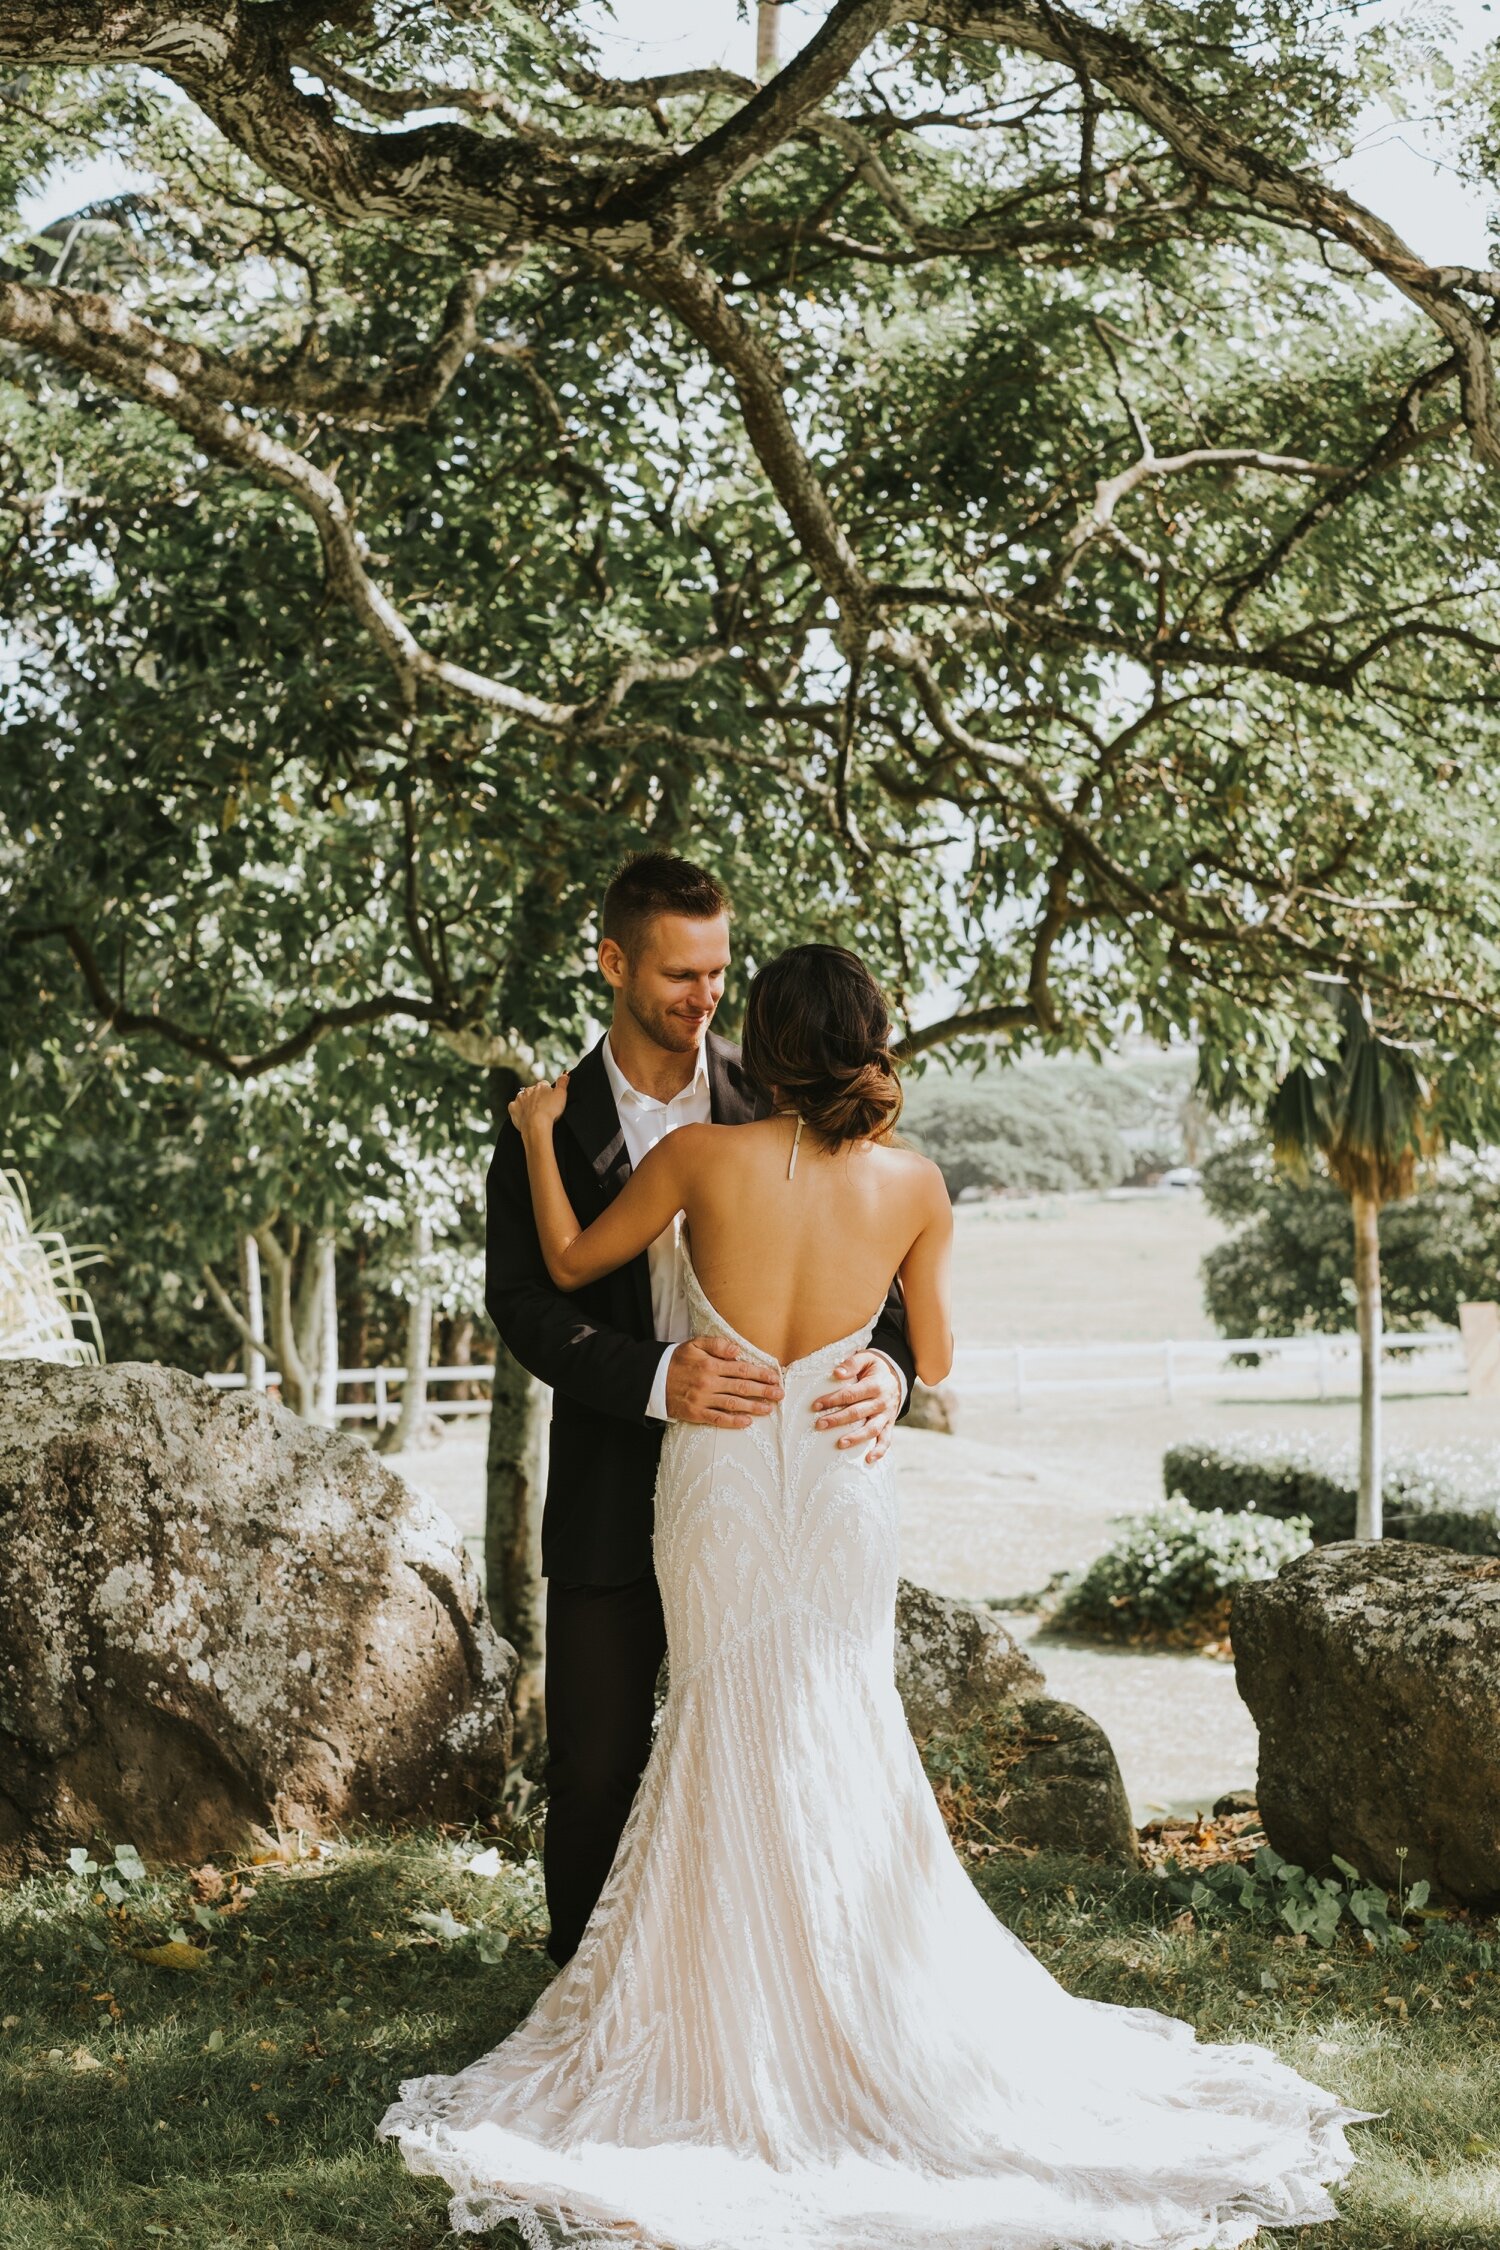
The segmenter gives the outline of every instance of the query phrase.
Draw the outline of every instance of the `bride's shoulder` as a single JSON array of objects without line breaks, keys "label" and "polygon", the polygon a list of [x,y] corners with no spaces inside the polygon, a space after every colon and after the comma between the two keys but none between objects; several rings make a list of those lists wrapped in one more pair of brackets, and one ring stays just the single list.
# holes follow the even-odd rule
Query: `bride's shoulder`
[{"label": "bride's shoulder", "polygon": [[941,1170],[934,1161],[909,1144],[894,1140],[874,1145],[892,1180],[898,1180],[912,1191],[928,1197],[940,1195],[947,1201],[947,1188]]}]

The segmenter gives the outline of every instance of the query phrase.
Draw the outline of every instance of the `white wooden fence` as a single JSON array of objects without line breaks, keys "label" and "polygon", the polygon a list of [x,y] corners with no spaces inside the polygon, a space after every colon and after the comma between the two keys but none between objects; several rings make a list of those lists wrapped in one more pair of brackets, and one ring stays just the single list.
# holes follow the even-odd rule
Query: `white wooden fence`
[{"label": "white wooden fence", "polygon": [[[491,1365],[482,1361],[467,1365],[428,1368],[427,1412],[443,1419],[486,1415],[489,1408],[488,1386],[494,1373]],[[355,1386],[370,1388],[373,1397],[363,1400],[338,1398],[333,1410],[337,1420],[372,1421],[381,1428],[399,1418],[400,1390],[407,1378],[404,1368],[392,1366],[375,1368],[339,1368],[336,1379],[338,1393]],[[446,1398],[436,1394],[443,1385],[463,1382],[484,1386],[476,1398]],[[216,1388],[232,1389],[246,1386],[243,1372],[209,1374],[204,1380]],[[280,1373],[270,1368],[264,1379],[264,1388],[279,1388]]]},{"label": "white wooden fence", "polygon": [[[1035,1344],[998,1347],[958,1347],[951,1383],[961,1397],[1007,1396],[1018,1410],[1044,1394],[1066,1391],[1156,1391],[1173,1403],[1184,1390],[1212,1388],[1238,1398],[1357,1395],[1359,1384],[1359,1340],[1353,1333],[1124,1343]],[[1388,1336],[1383,1356],[1382,1389],[1390,1396],[1410,1388],[1462,1392],[1469,1387],[1463,1342],[1457,1330]]]},{"label": "white wooden fence", "polygon": [[[1184,1391],[1212,1388],[1238,1399],[1354,1396],[1359,1388],[1358,1337],[1320,1334],[1295,1337],[1174,1340],[1143,1343],[1030,1344],[996,1347],[958,1347],[951,1384],[963,1398],[1007,1397],[1018,1411],[1048,1395],[1066,1392],[1155,1392],[1174,1403]],[[1389,1396],[1408,1390],[1465,1392],[1468,1383],[1463,1342],[1457,1330],[1388,1336],[1384,1355],[1383,1388]],[[372,1394],[366,1399],[338,1398],[336,1419],[387,1425],[397,1418],[405,1370],[393,1367],[339,1369],[338,1392],[362,1386]],[[441,1418],[479,1417],[487,1412],[491,1365],[479,1363],[428,1369],[428,1411]],[[217,1388],[244,1387],[243,1373],[213,1374],[205,1379]],[[474,1398],[442,1397],[443,1387],[461,1383],[481,1387]],[[268,1388],[280,1384],[273,1370],[265,1376]]]}]

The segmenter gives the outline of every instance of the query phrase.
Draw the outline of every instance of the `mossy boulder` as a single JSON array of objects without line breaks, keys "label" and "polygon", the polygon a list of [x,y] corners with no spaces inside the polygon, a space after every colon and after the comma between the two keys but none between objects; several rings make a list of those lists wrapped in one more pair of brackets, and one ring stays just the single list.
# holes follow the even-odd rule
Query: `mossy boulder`
[{"label": "mossy boulder", "polygon": [[1128,1866],[1139,1861],[1138,1841],[1116,1757],[1102,1728],[1084,1712],[1047,1696],[1043,1677],[992,1611],[901,1581],[897,1605],[896,1682],[913,1734],[956,1843],[976,1854],[1012,1846],[1074,1852]]},{"label": "mossy boulder", "polygon": [[1238,1686],[1260,1732],[1258,1804],[1268,1839],[1286,1858],[1321,1873],[1336,1854],[1390,1888],[1426,1879],[1439,1899],[1487,1909],[1500,1905],[1500,1558],[1471,1556],[1408,1540],[1330,1543],[1287,1565],[1273,1581],[1245,1585],[1235,1600],[1232,1628]]},{"label": "mossy boulder", "polygon": [[0,1876],[17,1876],[102,1833],[164,1859],[199,1859],[243,1846],[255,1825],[325,1830],[350,1818],[465,1817],[494,1801],[509,1756],[514,1653],[490,1625],[478,1576],[451,1521],[379,1462],[359,1439],[315,1429],[259,1395],[221,1392],[181,1372],[149,1364],[77,1369],[22,1360],[0,1364]]}]

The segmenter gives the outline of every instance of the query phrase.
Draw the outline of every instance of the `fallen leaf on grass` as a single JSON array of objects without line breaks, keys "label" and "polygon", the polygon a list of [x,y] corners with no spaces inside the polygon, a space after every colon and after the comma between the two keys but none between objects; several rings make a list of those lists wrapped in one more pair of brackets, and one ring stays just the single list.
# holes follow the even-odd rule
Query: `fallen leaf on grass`
[{"label": "fallen leaf on grass", "polygon": [[200,1971],[208,1965],[208,1955],[206,1950],[184,1942],[171,1941],[150,1948],[131,1949],[135,1958],[154,1966],[185,1971]]},{"label": "fallen leaf on grass", "polygon": [[445,1942],[452,1942],[469,1934],[470,1926],[456,1918],[447,1907],[435,1913],[423,1910],[412,1910],[410,1918],[419,1926]]},{"label": "fallen leaf on grass", "polygon": [[192,1872],[191,1885],[197,1897],[209,1902],[223,1895],[226,1888],[226,1879],[222,1871],[212,1863],[204,1863]]},{"label": "fallen leaf on grass", "polygon": [[72,2070],[76,2073],[84,2073],[102,2069],[107,2067],[85,2047],[79,2047],[74,2049],[70,2058]]}]

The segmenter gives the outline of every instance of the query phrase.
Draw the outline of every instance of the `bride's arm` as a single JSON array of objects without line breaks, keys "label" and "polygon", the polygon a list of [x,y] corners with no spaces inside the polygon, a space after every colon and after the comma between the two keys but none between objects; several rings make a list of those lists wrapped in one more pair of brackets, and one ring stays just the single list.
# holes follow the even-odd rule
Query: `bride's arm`
[{"label": "bride's arm", "polygon": [[923,1200],[921,1226],[898,1271],[907,1319],[907,1331],[919,1379],[929,1385],[941,1383],[952,1369],[953,1349],[951,1318],[951,1253],[953,1233],[952,1205],[939,1168],[929,1162],[921,1188]]},{"label": "bride's arm", "polygon": [[693,1143],[714,1128],[686,1125],[669,1134],[647,1154],[608,1209],[588,1228],[581,1229],[562,1180],[553,1142],[553,1128],[566,1103],[567,1074],[553,1086],[540,1085],[524,1089],[510,1105],[510,1114],[522,1136],[539,1239],[549,1274],[558,1288],[569,1293],[625,1264],[656,1239],[682,1208]]}]

